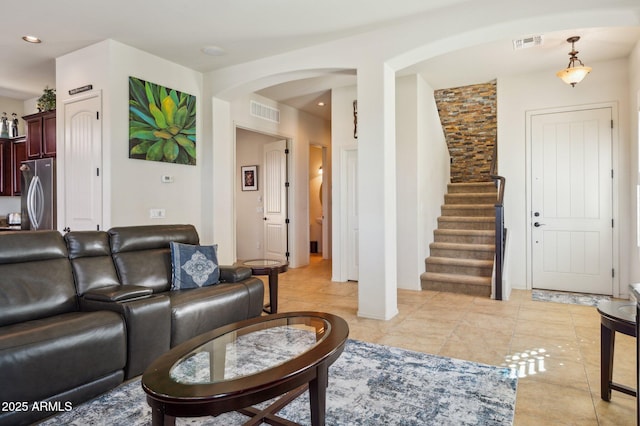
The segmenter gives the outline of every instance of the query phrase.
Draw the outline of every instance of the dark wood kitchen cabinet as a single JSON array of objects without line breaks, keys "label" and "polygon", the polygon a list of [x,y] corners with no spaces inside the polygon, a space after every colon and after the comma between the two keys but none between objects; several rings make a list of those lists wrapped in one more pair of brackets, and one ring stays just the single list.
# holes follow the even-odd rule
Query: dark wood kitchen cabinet
[{"label": "dark wood kitchen cabinet", "polygon": [[28,159],[32,159],[52,157],[56,157],[56,110],[24,116],[26,131],[26,150]]},{"label": "dark wood kitchen cabinet", "polygon": [[19,196],[21,193],[21,174],[20,170],[21,162],[27,159],[25,137],[20,137],[11,139],[0,139],[0,196]]},{"label": "dark wood kitchen cabinet", "polygon": [[21,195],[21,173],[20,168],[23,161],[27,160],[26,143],[26,137],[21,137],[12,141],[11,146],[11,155],[10,159],[12,168],[11,185],[12,195],[17,196]]},{"label": "dark wood kitchen cabinet", "polygon": [[11,175],[10,171],[11,167],[10,158],[10,151],[11,139],[0,139],[0,196],[11,196],[11,188],[10,183]]}]

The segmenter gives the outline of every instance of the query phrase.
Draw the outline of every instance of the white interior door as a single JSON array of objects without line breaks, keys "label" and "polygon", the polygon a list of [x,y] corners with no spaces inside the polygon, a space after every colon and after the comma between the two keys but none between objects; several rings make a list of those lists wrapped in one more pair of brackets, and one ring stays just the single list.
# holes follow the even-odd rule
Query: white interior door
[{"label": "white interior door", "polygon": [[596,109],[536,115],[531,116],[532,186],[532,288],[612,295],[613,290],[612,171],[612,139],[611,128],[612,112],[610,108]]},{"label": "white interior door", "polygon": [[265,257],[270,259],[287,260],[287,193],[286,189],[287,167],[286,151],[287,147],[287,140],[281,140],[276,142],[266,143],[263,150],[264,156],[264,245]]},{"label": "white interior door", "polygon": [[357,158],[357,150],[350,150],[346,152],[346,187],[347,195],[346,199],[347,221],[347,280],[357,281],[359,278],[359,247],[358,243],[359,239],[358,197],[357,186],[358,167]]},{"label": "white interior door", "polygon": [[82,230],[94,230],[102,228],[102,184],[101,155],[102,149],[101,116],[101,95],[97,93],[75,101],[65,102],[64,107],[65,120],[64,131],[65,136],[64,143],[65,227],[73,231]]}]

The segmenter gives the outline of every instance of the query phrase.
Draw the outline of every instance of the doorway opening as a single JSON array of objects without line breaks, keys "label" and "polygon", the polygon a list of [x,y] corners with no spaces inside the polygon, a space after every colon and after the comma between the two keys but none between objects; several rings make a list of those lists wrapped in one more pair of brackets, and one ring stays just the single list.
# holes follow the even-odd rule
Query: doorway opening
[{"label": "doorway opening", "polygon": [[310,255],[323,255],[325,244],[323,240],[323,223],[324,219],[323,208],[323,176],[324,178],[323,150],[321,146],[311,144],[309,151],[309,228],[310,250]]},{"label": "doorway opening", "polygon": [[261,259],[269,259],[288,261],[289,254],[288,231],[288,170],[287,153],[288,139],[277,136],[266,134],[242,128],[236,126],[236,168],[238,175],[236,189],[236,258],[240,260]]}]

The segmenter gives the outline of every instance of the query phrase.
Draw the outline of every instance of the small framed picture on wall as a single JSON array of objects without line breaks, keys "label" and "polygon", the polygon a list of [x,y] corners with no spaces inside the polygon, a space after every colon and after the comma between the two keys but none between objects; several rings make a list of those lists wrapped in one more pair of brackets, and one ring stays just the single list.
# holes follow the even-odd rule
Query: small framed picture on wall
[{"label": "small framed picture on wall", "polygon": [[249,166],[241,166],[242,191],[258,191],[258,182],[257,165],[253,165]]}]

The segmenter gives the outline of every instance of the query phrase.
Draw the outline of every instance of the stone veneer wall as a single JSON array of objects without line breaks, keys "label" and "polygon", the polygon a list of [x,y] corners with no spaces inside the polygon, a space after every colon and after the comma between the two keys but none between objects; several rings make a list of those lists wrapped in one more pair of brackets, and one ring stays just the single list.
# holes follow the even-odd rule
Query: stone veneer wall
[{"label": "stone veneer wall", "polygon": [[450,172],[452,183],[490,181],[490,168],[497,136],[496,80],[487,83],[447,89],[436,90],[434,94],[436,103],[452,162]]}]

